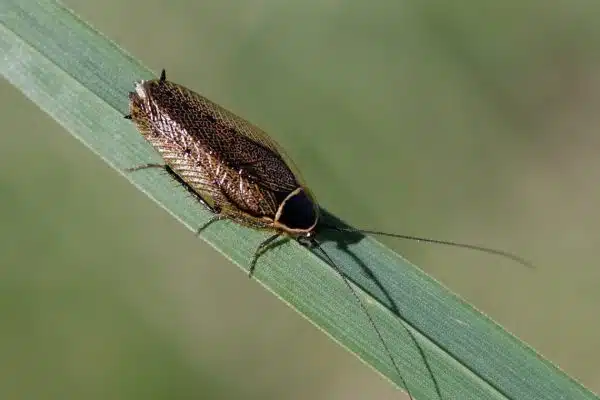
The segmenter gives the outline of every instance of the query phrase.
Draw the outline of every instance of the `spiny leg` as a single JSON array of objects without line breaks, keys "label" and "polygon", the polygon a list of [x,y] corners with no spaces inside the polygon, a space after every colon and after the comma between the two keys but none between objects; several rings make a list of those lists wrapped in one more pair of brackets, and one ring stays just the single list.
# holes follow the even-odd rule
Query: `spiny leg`
[{"label": "spiny leg", "polygon": [[124,169],[125,172],[132,172],[149,168],[154,168],[165,169],[169,168],[164,164],[150,163],[146,163],[148,164],[145,164],[134,167]]},{"label": "spiny leg", "polygon": [[132,172],[145,169],[152,168],[157,168],[165,170],[172,178],[180,184],[196,199],[207,209],[218,217],[215,219],[214,217],[197,232],[198,233],[205,228],[211,223],[219,219],[223,219],[220,216],[221,209],[217,206],[212,206],[203,198],[186,182],[178,175],[173,170],[171,167],[165,164],[150,163],[130,168],[125,169],[126,172]]},{"label": "spiny leg", "polygon": [[277,238],[281,236],[281,233],[276,233],[271,236],[260,243],[255,252],[252,261],[250,265],[249,274],[249,278],[252,277],[255,269],[257,260],[268,248]]},{"label": "spiny leg", "polygon": [[203,230],[204,230],[213,223],[227,218],[227,217],[221,214],[219,214],[215,212],[215,215],[208,221],[199,228],[197,229],[196,234],[198,236],[200,235]]}]

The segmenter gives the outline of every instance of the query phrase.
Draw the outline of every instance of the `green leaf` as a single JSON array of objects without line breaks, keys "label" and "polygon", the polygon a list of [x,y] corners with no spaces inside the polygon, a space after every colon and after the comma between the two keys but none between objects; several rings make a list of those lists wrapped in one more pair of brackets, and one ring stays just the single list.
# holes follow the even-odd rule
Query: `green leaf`
[{"label": "green leaf", "polygon": [[[352,283],[380,330],[402,373],[403,379],[398,376],[385,350],[357,301],[335,270],[313,253],[294,242],[288,242],[268,252],[259,260],[255,277],[267,288],[379,372],[401,387],[405,381],[415,399],[545,399],[597,399],[594,395],[514,337],[397,254],[371,238],[357,235],[342,237],[334,234],[324,237],[323,247]],[[0,2],[0,70],[7,79],[67,130],[118,171],[149,162],[160,162],[159,156],[143,139],[130,122],[122,118],[127,112],[128,94],[135,80],[153,78],[157,75],[87,24],[59,3],[51,1],[4,1]],[[190,229],[195,230],[210,219],[210,215],[161,171],[146,170],[123,175]],[[265,235],[227,222],[218,222],[204,231],[201,237],[245,271],[257,246]]]}]

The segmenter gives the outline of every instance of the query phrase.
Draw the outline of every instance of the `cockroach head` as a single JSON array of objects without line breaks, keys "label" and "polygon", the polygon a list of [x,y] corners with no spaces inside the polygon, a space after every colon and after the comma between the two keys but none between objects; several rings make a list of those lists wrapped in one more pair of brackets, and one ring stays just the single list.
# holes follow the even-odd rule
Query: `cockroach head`
[{"label": "cockroach head", "polygon": [[308,248],[311,248],[317,245],[316,236],[316,232],[315,230],[311,230],[307,232],[300,235],[296,237],[296,240],[302,245]]}]

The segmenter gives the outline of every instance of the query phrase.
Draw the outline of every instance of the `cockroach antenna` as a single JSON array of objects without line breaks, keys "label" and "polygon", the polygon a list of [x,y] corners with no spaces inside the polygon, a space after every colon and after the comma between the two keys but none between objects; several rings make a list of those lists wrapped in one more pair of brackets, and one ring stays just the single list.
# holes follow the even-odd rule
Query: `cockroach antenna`
[{"label": "cockroach antenna", "polygon": [[[393,366],[399,377],[410,399],[413,400],[413,398],[406,381],[404,378],[396,361],[392,354],[391,350],[384,339],[381,332],[375,323],[366,306],[339,267],[333,261],[329,255],[324,250],[316,239],[313,238],[310,245],[319,249],[319,250],[325,258],[327,262],[339,275],[360,306],[366,316],[371,326],[375,332],[379,341],[383,346],[386,353],[391,361]],[[415,340],[410,331],[403,325],[402,326],[411,337]],[[435,390],[438,390],[437,385]]]},{"label": "cockroach antenna", "polygon": [[322,222],[320,225],[321,230],[327,230],[341,232],[367,234],[409,240],[418,242],[444,245],[446,246],[462,248],[499,256],[509,259],[526,267],[530,268],[534,268],[534,265],[529,261],[512,253],[497,249],[471,244],[452,241],[434,239],[425,237],[397,234],[386,232],[350,228],[333,226]]}]

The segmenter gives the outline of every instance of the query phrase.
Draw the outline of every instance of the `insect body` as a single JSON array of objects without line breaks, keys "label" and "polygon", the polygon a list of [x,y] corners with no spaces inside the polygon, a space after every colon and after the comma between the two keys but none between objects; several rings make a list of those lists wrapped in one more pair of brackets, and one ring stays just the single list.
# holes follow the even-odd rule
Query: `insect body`
[{"label": "insect body", "polygon": [[214,220],[226,218],[253,228],[270,230],[274,234],[259,246],[253,264],[262,249],[282,234],[302,240],[309,240],[314,236],[319,220],[319,209],[312,195],[302,183],[297,172],[292,171],[291,162],[284,159],[283,152],[262,130],[196,93],[180,85],[167,81],[164,69],[159,79],[138,82],[130,96],[130,114],[126,117],[131,119],[145,138],[161,153],[166,165],[149,164],[134,168],[163,167],[180,182],[186,184],[188,188],[215,216]]},{"label": "insect body", "polygon": [[531,265],[517,256],[502,251],[467,244],[373,231],[357,230],[328,225],[320,221],[320,210],[314,197],[303,183],[298,172],[279,146],[262,130],[191,90],[167,80],[164,69],[159,79],[136,82],[134,91],[129,94],[130,115],[124,116],[133,121],[141,133],[161,154],[166,164],[148,164],[128,169],[132,171],[147,168],[163,168],[215,215],[202,229],[218,219],[229,219],[246,226],[271,231],[272,235],[258,246],[250,267],[251,276],[257,259],[270,244],[281,235],[291,237],[306,246],[317,246],[330,264],[339,274],[358,301],[402,380],[400,370],[378,328],[361,300],[340,270],[320,246],[316,238],[318,232],[325,229],[347,232],[359,232],[468,248],[504,256],[526,265]]}]

